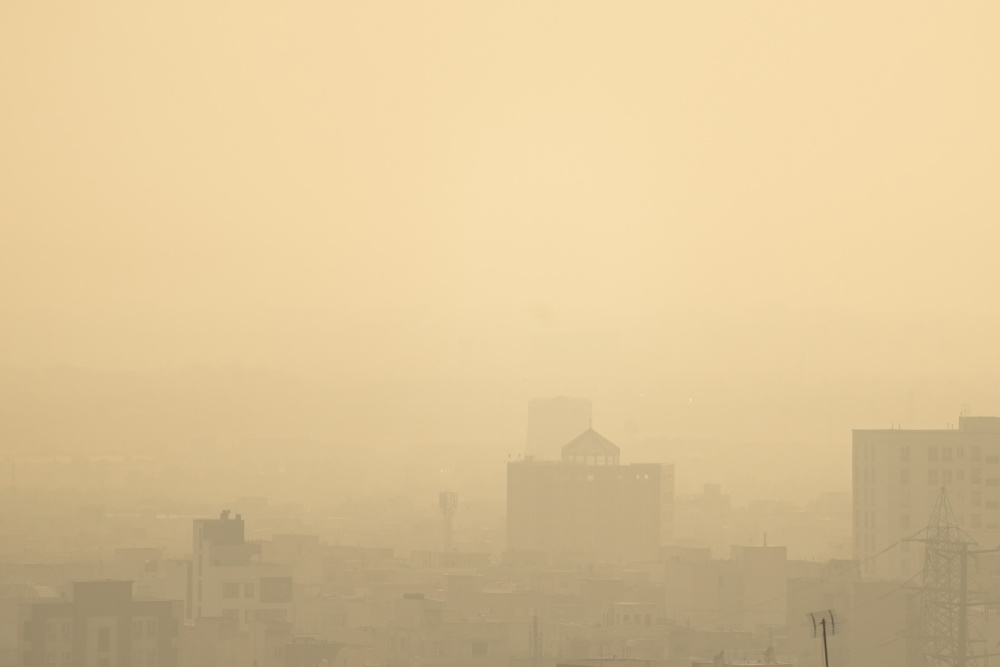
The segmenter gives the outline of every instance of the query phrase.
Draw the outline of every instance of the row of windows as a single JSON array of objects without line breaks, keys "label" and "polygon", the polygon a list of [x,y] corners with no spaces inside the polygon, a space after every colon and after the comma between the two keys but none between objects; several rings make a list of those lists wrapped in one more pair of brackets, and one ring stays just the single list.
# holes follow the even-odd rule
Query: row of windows
[{"label": "row of windows", "polygon": [[[954,447],[948,446],[940,447],[935,446],[926,448],[927,457],[928,461],[950,461],[954,459],[965,459],[965,448],[961,446]],[[982,450],[981,446],[971,446],[969,449],[969,459],[974,462],[978,462],[982,460]],[[901,462],[909,462],[911,459],[911,448],[908,446],[900,446],[899,453]],[[1000,462],[1000,458],[995,455],[989,455],[985,457],[986,463],[996,463]]]},{"label": "row of windows", "polygon": [[[959,469],[953,470],[949,468],[941,469],[932,468],[927,470],[927,483],[935,485],[941,483],[947,484],[954,481],[959,482],[963,482],[966,480],[965,469]],[[982,471],[978,469],[969,469],[968,481],[973,484],[979,484],[984,482],[982,475]],[[900,484],[910,484],[910,471],[906,467],[900,470]],[[985,480],[985,485],[990,486],[1000,486],[1000,478],[996,477],[987,477]]]},{"label": "row of windows", "polygon": [[[995,514],[988,515],[985,521],[982,513],[972,513],[970,517],[969,526],[974,529],[980,529],[985,528],[989,530],[1000,529],[1000,518]],[[876,517],[874,513],[865,512],[863,516],[864,524],[863,528],[867,531],[876,529]],[[903,513],[899,517],[899,530],[904,531],[913,530],[911,515]],[[955,515],[956,520],[959,525],[966,525],[966,515],[960,513]],[[861,515],[855,514],[855,528],[861,529],[860,523]],[[998,503],[994,501],[988,504],[987,509],[998,509]]]},{"label": "row of windows", "polygon": [[242,582],[225,582],[222,588],[222,597],[226,599],[233,599],[242,597],[251,598],[255,597],[255,584],[252,582],[240,583]]},{"label": "row of windows", "polygon": [[152,639],[157,636],[157,619],[133,619],[132,630],[133,638],[140,639],[144,637]]},{"label": "row of windows", "polygon": [[[966,448],[962,446],[932,446],[926,448],[927,460],[933,462],[942,461],[946,462],[956,459],[966,459]],[[875,445],[861,445],[855,449],[855,459],[867,461],[875,461]],[[968,446],[968,458],[973,462],[979,462],[984,460],[981,446]],[[911,462],[911,446],[899,446],[899,461],[904,462]],[[991,464],[1000,464],[1000,455],[985,455],[985,462]]]},{"label": "row of windows", "polygon": [[[47,643],[67,642],[72,641],[72,620],[48,620],[45,626],[45,637]],[[132,619],[132,638],[155,638],[157,634],[157,619]],[[106,628],[100,628],[99,642],[102,646],[101,650],[107,650],[107,646],[110,642],[110,631]]]},{"label": "row of windows", "polygon": [[48,620],[45,626],[45,637],[47,642],[68,641],[72,640],[72,620]]},{"label": "row of windows", "polygon": [[[582,481],[595,481],[595,474],[588,474],[586,475],[581,475],[579,479]],[[635,477],[637,479],[650,480],[650,474],[636,474]],[[620,474],[617,477],[619,480],[623,478]]]},{"label": "row of windows", "polygon": [[[491,651],[490,643],[486,641],[474,641],[468,646],[469,654],[474,658],[485,658],[496,651]],[[391,649],[395,652],[400,653],[410,653],[414,647],[414,642],[409,641],[404,637],[394,638],[390,640]],[[428,647],[431,655],[436,656],[442,656],[446,654],[446,647],[445,642],[440,641],[430,642]],[[448,653],[454,653],[456,648],[460,652],[462,647],[450,646]]]},{"label": "row of windows", "polygon": [[[936,480],[940,475],[940,479],[963,481],[966,477],[966,468],[958,468],[954,469],[948,468],[928,468],[928,481]],[[860,483],[867,484],[876,483],[876,469],[867,468],[854,468],[854,480],[856,484]],[[974,467],[967,470],[969,478],[972,483],[980,483],[983,473],[983,469]],[[900,482],[906,485],[910,480],[910,468],[899,468]],[[996,478],[991,477],[987,479],[987,484],[993,485],[997,484]]]},{"label": "row of windows", "polygon": [[49,667],[69,667],[72,663],[72,659],[71,652],[67,650],[61,651],[53,651],[46,651],[46,665]]},{"label": "row of windows", "polygon": [[[248,622],[256,620],[282,622],[286,620],[286,610],[282,608],[273,608],[269,609],[247,609],[243,610],[243,619]],[[234,608],[221,609],[221,617],[239,620],[241,617],[240,609]]]},{"label": "row of windows", "polygon": [[[855,496],[855,507],[863,507],[869,505],[874,505],[873,496],[870,489],[860,489]],[[972,490],[968,492],[969,504],[973,507],[984,507],[983,492],[978,490]],[[964,505],[966,497],[966,490],[959,488],[949,493],[954,505]],[[902,488],[896,499],[901,506],[908,507],[912,501],[909,488]],[[985,509],[1000,509],[1000,501],[997,497],[997,491],[989,491],[990,496],[985,501]],[[935,489],[929,491],[927,495],[928,508],[934,505],[940,492]]]}]

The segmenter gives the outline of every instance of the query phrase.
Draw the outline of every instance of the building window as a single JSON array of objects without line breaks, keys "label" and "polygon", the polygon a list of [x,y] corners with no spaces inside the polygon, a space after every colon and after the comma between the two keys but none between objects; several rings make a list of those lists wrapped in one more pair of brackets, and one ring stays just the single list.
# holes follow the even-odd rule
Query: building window
[{"label": "building window", "polygon": [[997,502],[999,501],[994,500],[990,500],[986,502],[986,508],[989,509],[998,509],[999,506],[1000,508],[1000,503]]},{"label": "building window", "polygon": [[977,484],[981,483],[981,471],[978,469],[971,469],[970,472],[970,483]]},{"label": "building window", "polygon": [[984,461],[988,464],[997,464],[1000,459],[998,456],[993,455],[991,456],[986,456]]},{"label": "building window", "polygon": [[244,594],[246,598],[253,598],[255,595],[255,584],[251,582],[247,582],[244,587]]},{"label": "building window", "polygon": [[907,464],[910,460],[910,450],[909,446],[901,446],[900,449],[900,458],[901,462],[906,462]]},{"label": "building window", "polygon": [[928,447],[928,460],[932,462],[938,462],[938,451],[937,447]]},{"label": "building window", "polygon": [[970,458],[973,462],[977,462],[981,461],[981,446],[974,446],[970,448]]},{"label": "building window", "polygon": [[990,486],[994,486],[998,485],[998,478],[987,478],[985,481],[986,485]]},{"label": "building window", "polygon": [[972,506],[977,507],[982,506],[982,497],[981,492],[977,491],[972,491],[970,494],[970,501]]},{"label": "building window", "polygon": [[133,620],[132,627],[133,633],[133,638],[140,639],[143,635],[143,628],[144,624],[142,620],[135,619],[137,620]]},{"label": "building window", "polygon": [[960,459],[964,458],[964,448],[962,447],[957,447],[956,450],[956,458]]},{"label": "building window", "polygon": [[155,638],[157,635],[157,619],[154,618],[147,621],[146,626],[146,633],[147,637],[151,638]]},{"label": "building window", "polygon": [[908,468],[901,468],[900,471],[900,484],[910,484],[910,476]]},{"label": "building window", "polygon": [[105,652],[110,650],[110,628],[100,628],[98,638],[98,651]]},{"label": "building window", "polygon": [[937,484],[939,480],[938,470],[934,468],[928,469],[928,484]]},{"label": "building window", "polygon": [[952,457],[951,456],[952,452],[951,447],[942,447],[942,460],[946,462],[950,462]]},{"label": "building window", "polygon": [[228,582],[223,584],[222,595],[224,599],[240,598],[240,584],[236,582]]},{"label": "building window", "polygon": [[240,617],[240,609],[223,609],[221,613],[222,617],[236,619],[238,620]]},{"label": "building window", "polygon": [[974,529],[980,529],[982,526],[982,516],[979,514],[973,514],[971,520],[971,527]]},{"label": "building window", "polygon": [[956,477],[957,481],[964,481],[965,474],[965,470],[963,469],[957,469],[956,472]]},{"label": "building window", "polygon": [[474,642],[471,647],[472,658],[484,658],[488,656],[488,644],[485,642]]},{"label": "building window", "polygon": [[950,468],[942,470],[942,479],[943,483],[947,484],[952,481],[952,471]]}]

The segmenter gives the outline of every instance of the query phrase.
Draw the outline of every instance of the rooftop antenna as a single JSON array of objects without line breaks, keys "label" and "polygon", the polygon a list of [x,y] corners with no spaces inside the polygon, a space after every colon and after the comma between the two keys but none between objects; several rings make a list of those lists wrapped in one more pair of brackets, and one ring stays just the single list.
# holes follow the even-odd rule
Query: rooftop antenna
[{"label": "rooftop antenna", "polygon": [[837,630],[837,623],[835,611],[831,609],[820,611],[807,614],[811,628],[811,634],[813,638],[817,638],[821,635],[823,640],[824,662],[825,667],[829,667],[828,648],[828,634],[832,636],[836,634]]}]

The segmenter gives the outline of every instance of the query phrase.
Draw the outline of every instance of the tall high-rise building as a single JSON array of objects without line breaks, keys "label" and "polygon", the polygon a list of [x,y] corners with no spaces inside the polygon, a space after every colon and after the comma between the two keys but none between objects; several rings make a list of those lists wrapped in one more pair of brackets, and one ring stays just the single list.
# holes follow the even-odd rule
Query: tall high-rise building
[{"label": "tall high-rise building", "polygon": [[981,545],[992,547],[1000,543],[1000,418],[962,416],[957,427],[938,430],[854,430],[853,436],[853,527],[855,556],[860,560],[862,575],[889,578],[908,578],[920,571],[923,563],[922,543],[906,541],[926,526],[932,507],[942,488],[946,488],[957,522],[970,537]]},{"label": "tall high-rise building", "polygon": [[515,552],[543,552],[591,562],[623,562],[657,559],[664,531],[664,508],[671,505],[664,500],[664,482],[668,483],[672,495],[672,472],[665,474],[663,465],[657,463],[621,465],[619,447],[588,427],[583,433],[563,446],[560,461],[527,460],[507,463],[507,486],[508,550]]},{"label": "tall high-rise building", "polygon": [[559,460],[560,448],[571,439],[590,427],[591,423],[591,403],[588,399],[563,397],[537,398],[529,402],[527,436],[525,455],[538,460]]}]

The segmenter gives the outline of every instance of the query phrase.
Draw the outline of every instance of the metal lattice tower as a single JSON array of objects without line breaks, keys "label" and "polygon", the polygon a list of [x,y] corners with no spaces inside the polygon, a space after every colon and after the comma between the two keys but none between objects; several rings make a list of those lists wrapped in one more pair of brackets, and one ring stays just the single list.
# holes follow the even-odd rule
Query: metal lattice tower
[{"label": "metal lattice tower", "polygon": [[921,651],[924,656],[924,664],[932,666],[967,667],[979,664],[970,642],[968,618],[968,562],[971,543],[956,522],[946,491],[943,487],[932,510],[928,525],[913,541],[924,542],[925,548],[920,623]]}]

